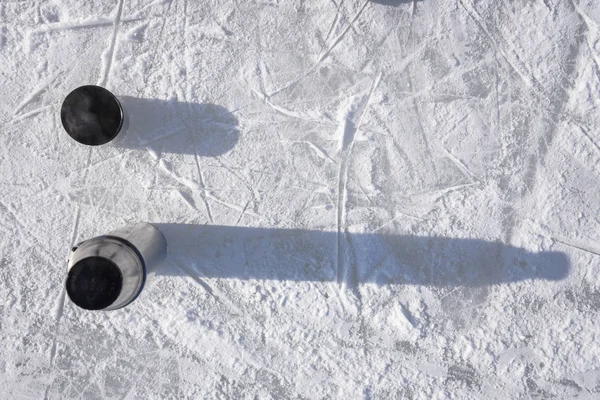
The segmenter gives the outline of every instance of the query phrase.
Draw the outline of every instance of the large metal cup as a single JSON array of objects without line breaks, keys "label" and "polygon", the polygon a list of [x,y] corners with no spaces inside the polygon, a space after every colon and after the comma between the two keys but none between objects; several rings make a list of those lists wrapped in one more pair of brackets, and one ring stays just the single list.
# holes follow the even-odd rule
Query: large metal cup
[{"label": "large metal cup", "polygon": [[162,233],[153,225],[146,223],[140,223],[112,231],[107,234],[86,240],[73,247],[69,259],[66,287],[68,296],[77,306],[90,310],[114,310],[130,304],[141,293],[148,276],[155,272],[156,268],[166,257],[167,249],[167,243]]}]

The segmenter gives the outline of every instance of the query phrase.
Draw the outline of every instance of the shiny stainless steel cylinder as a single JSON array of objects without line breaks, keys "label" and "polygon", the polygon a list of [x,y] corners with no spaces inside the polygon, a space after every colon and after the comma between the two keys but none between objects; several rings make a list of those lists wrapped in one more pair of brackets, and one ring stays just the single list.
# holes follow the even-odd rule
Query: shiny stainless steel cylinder
[{"label": "shiny stainless steel cylinder", "polygon": [[165,258],[167,250],[167,243],[162,233],[153,225],[146,223],[140,223],[109,232],[105,235],[95,237],[77,244],[71,251],[68,266],[69,270],[66,282],[66,288],[69,298],[77,305],[85,309],[94,310],[114,310],[125,306],[132,302],[141,292],[148,277]]}]

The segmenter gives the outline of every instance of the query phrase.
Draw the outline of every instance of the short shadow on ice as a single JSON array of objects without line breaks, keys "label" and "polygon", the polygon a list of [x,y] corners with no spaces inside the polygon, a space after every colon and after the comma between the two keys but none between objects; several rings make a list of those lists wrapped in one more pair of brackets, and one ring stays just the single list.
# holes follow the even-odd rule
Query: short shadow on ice
[{"label": "short shadow on ice", "polygon": [[[373,283],[379,285],[402,284],[426,285],[442,287],[468,286],[475,287],[529,280],[557,281],[567,277],[570,268],[568,258],[562,252],[545,252],[535,253],[500,243],[473,239],[376,234],[347,234],[340,236],[335,232],[179,224],[155,224],[164,234],[168,243],[168,257],[158,273],[164,275],[176,275],[215,278],[297,281],[344,282],[351,286],[361,283]],[[342,246],[338,253],[338,238]]]},{"label": "short shadow on ice", "polygon": [[117,147],[132,149],[149,150],[156,154],[167,153],[189,154],[208,157],[214,157],[228,152],[235,146],[239,138],[238,122],[234,115],[222,106],[206,103],[199,104],[166,100],[148,99],[125,96],[118,97],[124,109],[125,117],[123,128],[113,145]]}]

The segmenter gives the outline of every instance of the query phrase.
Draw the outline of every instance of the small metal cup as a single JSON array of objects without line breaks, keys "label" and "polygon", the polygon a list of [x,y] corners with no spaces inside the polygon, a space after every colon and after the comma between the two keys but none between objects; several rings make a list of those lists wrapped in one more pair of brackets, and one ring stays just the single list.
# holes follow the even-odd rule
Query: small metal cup
[{"label": "small metal cup", "polygon": [[68,273],[66,283],[66,290],[69,297],[79,307],[90,310],[114,310],[130,304],[142,291],[147,278],[166,257],[167,243],[162,233],[153,225],[146,223],[134,224],[82,242],[73,247],[69,258]]},{"label": "small metal cup", "polygon": [[75,89],[67,95],[61,107],[61,122],[68,135],[79,143],[93,146],[106,144],[114,139],[122,131],[124,120],[124,113],[123,108],[116,96],[106,89],[98,86],[86,85]]}]

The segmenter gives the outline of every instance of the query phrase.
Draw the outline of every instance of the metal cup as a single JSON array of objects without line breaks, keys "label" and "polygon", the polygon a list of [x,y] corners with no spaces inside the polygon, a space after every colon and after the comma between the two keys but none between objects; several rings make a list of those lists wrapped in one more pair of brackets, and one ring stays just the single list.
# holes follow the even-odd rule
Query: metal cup
[{"label": "metal cup", "polygon": [[105,144],[113,140],[123,128],[124,118],[123,108],[116,96],[106,89],[98,86],[86,85],[75,89],[67,95],[61,107],[61,122],[68,135],[79,143],[92,146]]},{"label": "metal cup", "polygon": [[72,248],[69,260],[66,284],[66,290],[69,297],[79,307],[90,310],[114,310],[128,305],[140,294],[149,275],[153,273],[166,256],[167,250],[167,243],[162,233],[153,225],[146,223],[140,223],[112,231],[107,234],[89,239],[78,244]]}]

